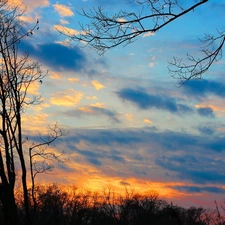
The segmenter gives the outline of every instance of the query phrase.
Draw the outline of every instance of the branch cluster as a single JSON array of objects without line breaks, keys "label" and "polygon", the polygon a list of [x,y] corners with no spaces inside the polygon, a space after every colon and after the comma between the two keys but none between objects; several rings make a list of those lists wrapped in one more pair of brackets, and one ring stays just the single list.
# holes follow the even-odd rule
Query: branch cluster
[{"label": "branch cluster", "polygon": [[200,41],[203,45],[203,46],[200,51],[203,55],[200,57],[194,57],[193,55],[187,54],[186,60],[184,62],[184,59],[175,57],[173,59],[169,64],[169,71],[172,77],[180,80],[180,85],[184,84],[185,83],[191,79],[201,79],[203,74],[211,67],[214,62],[216,62],[222,58],[223,48],[225,41],[225,31],[221,32],[218,31],[218,36],[214,36],[207,34],[206,33],[204,39],[200,39]]},{"label": "branch cluster", "polygon": [[[168,24],[177,19],[183,15],[193,10],[200,5],[208,1],[208,0],[195,1],[197,2],[187,9],[183,9],[177,0],[135,0],[134,2],[138,4],[140,9],[138,12],[130,12],[121,11],[113,15],[109,15],[100,7],[91,9],[89,12],[82,10],[81,15],[89,19],[90,21],[89,25],[84,26],[83,24],[80,24],[81,32],[75,35],[71,34],[68,30],[64,30],[63,34],[68,36],[74,40],[79,42],[86,43],[86,45],[89,45],[100,54],[104,54],[108,50],[122,44],[124,46],[133,42],[137,37],[141,35],[149,32],[154,33],[161,29]],[[151,13],[147,14],[146,15],[146,11]]]}]

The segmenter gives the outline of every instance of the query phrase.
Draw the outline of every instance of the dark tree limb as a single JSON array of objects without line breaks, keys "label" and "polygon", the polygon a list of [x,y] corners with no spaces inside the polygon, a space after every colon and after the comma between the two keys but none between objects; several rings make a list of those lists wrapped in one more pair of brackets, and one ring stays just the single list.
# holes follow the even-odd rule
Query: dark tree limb
[{"label": "dark tree limb", "polygon": [[45,137],[39,136],[40,142],[38,143],[32,143],[31,147],[29,149],[30,172],[31,180],[31,193],[33,204],[33,217],[35,217],[36,207],[37,209],[37,204],[35,192],[35,179],[38,174],[48,173],[50,171],[54,168],[53,164],[48,162],[51,161],[55,161],[59,163],[64,163],[68,160],[61,158],[64,154],[64,152],[58,153],[49,150],[50,145],[54,143],[58,138],[65,136],[69,133],[62,128],[58,127],[58,126],[57,122],[53,127],[49,127],[50,130],[48,135]]},{"label": "dark tree limb", "polygon": [[[75,41],[84,43],[92,47],[99,55],[104,54],[108,50],[122,44],[124,46],[131,43],[139,36],[150,32],[154,33],[160,30],[164,27],[203,4],[209,1],[207,0],[196,1],[193,5],[186,9],[185,9],[179,4],[177,0],[137,0],[133,1],[140,5],[141,10],[137,13],[133,12],[129,13],[124,11],[120,11],[119,13],[113,15],[109,15],[100,7],[94,8],[88,12],[82,10],[81,15],[89,19],[90,21],[89,25],[85,26],[82,24],[80,24],[81,31],[77,35],[71,34],[69,30],[65,29],[62,33],[70,38]],[[143,8],[146,8],[151,12],[147,15],[143,15]]]},{"label": "dark tree limb", "polygon": [[223,49],[225,41],[225,32],[219,32],[218,30],[218,35],[215,37],[208,34],[205,35],[204,39],[199,40],[204,44],[200,52],[203,55],[200,57],[194,57],[193,55],[187,54],[187,55],[186,59],[185,59],[174,57],[173,60],[169,62],[169,64],[168,68],[170,73],[173,78],[181,80],[180,81],[180,85],[182,85],[187,82],[191,79],[201,79],[203,74],[211,67],[213,63],[221,59],[222,57]]}]

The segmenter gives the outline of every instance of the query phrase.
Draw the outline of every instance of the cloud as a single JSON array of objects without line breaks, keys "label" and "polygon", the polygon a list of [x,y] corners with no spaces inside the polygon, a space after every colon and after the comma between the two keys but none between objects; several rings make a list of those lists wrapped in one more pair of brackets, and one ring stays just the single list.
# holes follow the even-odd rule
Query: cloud
[{"label": "cloud", "polygon": [[190,193],[190,192],[193,193],[200,193],[205,192],[214,193],[218,193],[225,194],[225,188],[222,188],[214,186],[209,186],[205,187],[204,185],[204,187],[200,186],[173,186],[173,188],[180,191],[184,191]]},{"label": "cloud", "polygon": [[81,80],[78,78],[72,77],[74,78],[68,78],[68,81],[73,82],[79,82]]},{"label": "cloud", "polygon": [[64,20],[60,19],[60,23],[63,24],[68,24],[70,23],[66,20]]},{"label": "cloud", "polygon": [[69,7],[66,6],[61,4],[54,4],[53,6],[55,10],[59,13],[60,16],[65,17],[73,16],[74,14]]},{"label": "cloud", "polygon": [[50,5],[50,2],[47,0],[32,1],[28,0],[10,0],[9,3],[15,5],[25,5],[27,10],[29,11],[33,11],[35,9],[33,8],[38,8],[38,7],[42,8],[46,7]]},{"label": "cloud", "polygon": [[96,166],[99,166],[103,164],[98,160],[94,158],[87,158],[88,161],[92,164]]},{"label": "cloud", "polygon": [[145,119],[144,117],[143,122],[148,124],[152,124],[152,121],[146,118]]},{"label": "cloud", "polygon": [[107,87],[105,87],[105,86],[98,81],[96,80],[94,80],[91,82],[94,87],[96,90],[100,90]]},{"label": "cloud", "polygon": [[80,31],[70,28],[60,25],[54,25],[54,28],[61,33],[63,33],[68,34],[74,36],[72,35],[77,35],[81,33]]},{"label": "cloud", "polygon": [[210,118],[215,117],[213,110],[209,107],[199,107],[197,110],[198,114],[205,117],[212,117]]},{"label": "cloud", "polygon": [[192,151],[201,152],[202,150],[203,154],[206,151],[212,153],[220,153],[225,151],[225,146],[224,137],[210,136],[209,138],[205,138],[205,136],[198,136],[186,133],[174,132],[170,131],[158,132],[155,127],[147,127],[142,129],[129,129],[119,130],[121,129],[109,130],[105,129],[101,130],[89,130],[82,134],[82,140],[87,141],[93,144],[108,146],[116,144],[117,145],[132,145],[132,148],[136,148],[136,146],[147,143],[148,146],[151,142],[151,146],[155,148],[163,149],[163,151],[170,152],[180,151],[189,152],[191,148]]},{"label": "cloud", "polygon": [[[78,144],[74,149],[76,152],[85,157],[87,161],[88,161],[92,164],[97,165],[95,166],[100,166],[103,164],[103,160],[110,160],[114,162],[120,162],[124,163],[125,161],[123,157],[122,157],[118,151],[102,151],[98,149],[96,149],[93,151],[84,149],[80,149]],[[90,147],[88,146],[87,146],[85,147]]]},{"label": "cloud", "polygon": [[50,99],[50,103],[55,105],[68,107],[75,106],[78,104],[83,97],[83,93],[78,91],[72,90],[74,89],[70,89],[63,92],[58,92],[52,95],[52,97]]},{"label": "cloud", "polygon": [[200,184],[210,183],[225,184],[224,163],[222,160],[213,159],[209,159],[209,158],[205,156],[201,156],[201,158],[192,155],[188,155],[176,156],[178,155],[171,156],[167,156],[163,155],[155,160],[155,163],[163,168],[167,170],[173,171],[177,173],[179,178],[183,180],[190,180],[195,183]]},{"label": "cloud", "polygon": [[219,137],[215,139],[209,139],[202,144],[204,147],[205,145],[205,149],[211,150],[217,152],[221,152],[225,151],[225,146],[224,137]]},{"label": "cloud", "polygon": [[128,88],[124,88],[117,92],[117,95],[123,100],[129,101],[141,109],[146,110],[150,108],[154,108],[164,110],[166,110],[173,113],[185,113],[190,112],[193,110],[191,108],[182,104],[177,104],[175,100],[175,99],[172,98],[168,96],[157,95],[153,95],[148,93],[143,89],[140,88],[136,89]]},{"label": "cloud", "polygon": [[197,128],[201,134],[212,135],[213,135],[215,131],[214,130],[213,128],[206,126],[201,126]]},{"label": "cloud", "polygon": [[29,54],[40,62],[47,66],[51,67],[53,70],[64,71],[78,71],[82,70],[82,69],[86,63],[86,58],[84,53],[77,47],[72,47],[66,46],[56,43],[47,43],[39,44],[35,45],[35,47],[27,42],[23,41],[21,41],[20,46],[19,44],[20,49],[24,51],[29,53]]},{"label": "cloud", "polygon": [[188,81],[184,86],[183,84],[184,91],[189,95],[201,97],[204,97],[210,94],[211,94],[224,98],[225,96],[225,84],[221,82],[205,80],[203,79],[201,80],[192,80]]},{"label": "cloud", "polygon": [[128,121],[132,121],[133,117],[133,114],[129,113],[125,114],[125,116]]},{"label": "cloud", "polygon": [[67,115],[67,116],[71,116],[73,117],[77,116],[80,117],[93,115],[94,116],[105,116],[109,118],[112,122],[120,123],[120,120],[117,118],[118,114],[118,113],[112,110],[107,109],[104,107],[97,104],[93,105],[80,107],[77,109],[73,110],[69,110],[63,113]]},{"label": "cloud", "polygon": [[[225,168],[224,160],[219,158],[225,150],[224,136],[219,138],[213,135],[209,137],[193,135],[189,133],[185,133],[168,131],[160,132],[153,127],[144,127],[146,128],[108,129],[104,128],[98,129],[79,129],[70,131],[70,136],[66,137],[62,140],[65,144],[65,148],[84,156],[89,163],[93,164],[94,161],[90,162],[90,159],[95,159],[101,163],[101,172],[110,176],[112,172],[106,171],[105,168],[112,168],[114,176],[123,176],[116,168],[126,166],[126,176],[139,177],[146,177],[146,173],[149,180],[158,179],[159,175],[164,181],[183,182],[192,182],[196,184],[205,184],[210,185],[214,184],[225,185],[225,176],[224,172]],[[82,146],[78,143],[85,143]]]},{"label": "cloud", "polygon": [[148,32],[144,34],[143,37],[155,36],[154,35],[156,34],[153,32]]}]

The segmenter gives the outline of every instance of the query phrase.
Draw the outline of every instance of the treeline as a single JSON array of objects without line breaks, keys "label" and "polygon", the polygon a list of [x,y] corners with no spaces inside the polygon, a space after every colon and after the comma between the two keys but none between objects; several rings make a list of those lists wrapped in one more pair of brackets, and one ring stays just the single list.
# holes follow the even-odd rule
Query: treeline
[{"label": "treeline", "polygon": [[[32,205],[32,198],[30,199],[31,209],[31,214],[33,218],[32,225],[115,225],[220,225],[225,224],[225,220],[216,206],[215,210],[211,210],[202,208],[191,207],[187,209],[173,204],[159,198],[157,194],[153,192],[145,195],[127,191],[125,196],[119,196],[109,189],[107,191],[100,193],[95,193],[88,191],[80,191],[75,187],[68,190],[57,185],[54,184],[49,186],[38,185],[35,191],[36,197],[36,205]],[[17,195],[18,213],[21,221],[25,220],[23,202],[21,201],[20,192],[18,192]],[[0,205],[1,209],[0,220],[0,224],[4,224],[2,212],[2,205]]]}]

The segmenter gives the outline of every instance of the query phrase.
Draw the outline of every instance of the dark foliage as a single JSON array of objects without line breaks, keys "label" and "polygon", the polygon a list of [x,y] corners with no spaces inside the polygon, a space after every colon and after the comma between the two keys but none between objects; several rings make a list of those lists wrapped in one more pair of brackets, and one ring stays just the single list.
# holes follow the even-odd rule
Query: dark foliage
[{"label": "dark foliage", "polygon": [[[63,187],[54,184],[49,186],[37,186],[35,191],[37,198],[37,204],[35,212],[35,224],[40,225],[122,225],[221,225],[225,224],[225,220],[217,206],[215,210],[208,210],[201,208],[191,207],[187,209],[173,204],[159,198],[155,192],[145,195],[133,193],[128,193],[124,196],[119,196],[109,189],[108,192],[102,193],[94,193],[87,191],[80,191],[76,188],[70,188],[67,190]],[[18,199],[19,213],[22,218],[23,216],[23,205],[20,199]],[[0,203],[0,224],[2,224],[2,208]]]}]

